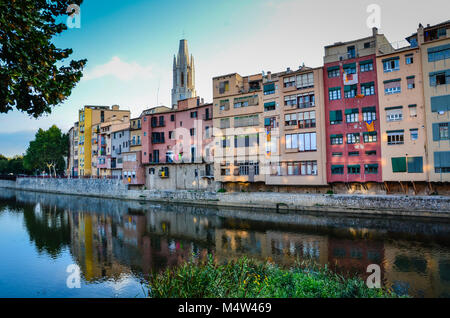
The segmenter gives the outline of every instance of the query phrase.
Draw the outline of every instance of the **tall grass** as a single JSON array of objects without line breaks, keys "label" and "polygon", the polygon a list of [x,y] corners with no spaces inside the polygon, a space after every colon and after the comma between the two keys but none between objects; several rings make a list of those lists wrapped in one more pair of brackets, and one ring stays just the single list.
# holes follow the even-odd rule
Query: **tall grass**
[{"label": "tall grass", "polygon": [[174,268],[168,268],[159,274],[151,275],[149,283],[149,296],[155,298],[293,298],[352,298],[397,297],[390,291],[382,289],[370,289],[366,286],[364,281],[358,278],[345,278],[330,271],[326,268],[321,269],[310,265],[299,264],[288,270],[269,263],[262,264],[250,259],[244,258],[223,265],[215,263],[211,256],[201,262],[192,260]]}]

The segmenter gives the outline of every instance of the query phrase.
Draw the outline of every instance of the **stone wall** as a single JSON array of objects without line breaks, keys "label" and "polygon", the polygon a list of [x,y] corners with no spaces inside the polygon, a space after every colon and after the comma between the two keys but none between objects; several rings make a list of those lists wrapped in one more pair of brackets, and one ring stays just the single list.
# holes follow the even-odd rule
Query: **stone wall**
[{"label": "stone wall", "polygon": [[128,186],[117,180],[81,179],[43,179],[19,178],[16,183],[12,181],[0,181],[0,187],[13,188],[43,192],[70,194],[142,201],[168,203],[182,203],[192,205],[215,207],[231,207],[243,210],[253,210],[261,212],[274,211],[280,213],[300,212],[302,211],[355,214],[382,215],[441,217],[450,218],[450,197],[442,196],[369,195],[340,195],[289,193],[261,192],[221,193],[209,191],[180,190],[176,191],[168,190],[128,190]]}]

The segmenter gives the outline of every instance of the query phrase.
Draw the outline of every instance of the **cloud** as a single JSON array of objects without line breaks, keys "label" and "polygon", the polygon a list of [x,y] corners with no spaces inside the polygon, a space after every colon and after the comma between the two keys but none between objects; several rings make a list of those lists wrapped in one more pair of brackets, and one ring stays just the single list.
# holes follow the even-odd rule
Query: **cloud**
[{"label": "cloud", "polygon": [[129,63],[122,61],[119,57],[115,56],[109,61],[105,64],[95,66],[92,70],[87,71],[87,73],[83,76],[83,80],[86,81],[95,79],[107,76],[113,76],[122,81],[129,81],[135,79],[148,79],[152,77],[152,66],[142,66],[135,62]]}]

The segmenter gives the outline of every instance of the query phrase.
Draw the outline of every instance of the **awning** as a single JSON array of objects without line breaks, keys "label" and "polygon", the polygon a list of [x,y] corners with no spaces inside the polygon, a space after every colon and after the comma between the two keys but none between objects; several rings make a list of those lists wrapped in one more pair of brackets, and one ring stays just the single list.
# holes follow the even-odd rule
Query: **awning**
[{"label": "awning", "polygon": [[364,113],[367,112],[376,112],[376,107],[374,106],[370,107],[366,107],[362,108],[362,112]]},{"label": "awning", "polygon": [[371,59],[369,60],[367,60],[359,62],[360,65],[365,65],[374,63],[373,62],[373,60]]},{"label": "awning", "polygon": [[264,85],[264,92],[273,91],[275,90],[275,84],[273,83],[269,84]]},{"label": "awning", "polygon": [[355,113],[359,113],[359,109],[358,108],[355,108],[351,109],[346,109],[345,112],[346,115]]},{"label": "awning", "polygon": [[331,66],[333,67],[328,67],[327,70],[328,72],[336,70],[339,70],[341,68],[338,66]]}]

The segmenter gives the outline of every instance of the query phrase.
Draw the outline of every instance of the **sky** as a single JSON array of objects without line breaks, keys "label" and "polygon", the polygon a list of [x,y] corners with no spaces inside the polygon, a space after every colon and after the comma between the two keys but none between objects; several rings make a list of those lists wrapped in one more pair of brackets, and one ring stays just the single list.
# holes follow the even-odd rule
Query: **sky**
[{"label": "sky", "polygon": [[57,47],[74,49],[70,59],[88,59],[83,78],[66,101],[53,109],[52,113],[36,120],[25,114],[15,111],[0,115],[0,154],[11,156],[24,153],[38,128],[46,129],[54,124],[66,132],[77,119],[77,112],[85,105],[120,105],[121,109],[130,109],[132,117],[138,117],[143,110],[159,105],[171,106],[171,99],[173,54],[177,53],[180,39],[184,38],[188,40],[189,51],[195,59],[197,94],[208,102],[212,102],[212,77],[236,72],[242,75],[256,74],[262,71],[283,72],[288,66],[296,70],[301,64],[315,68],[323,64],[324,46],[340,41],[347,41],[371,35],[371,31],[366,22],[371,13],[366,11],[369,5],[376,4],[380,9],[380,33],[385,34],[390,42],[399,42],[416,31],[419,24],[434,24],[449,20],[450,2],[443,0],[414,1],[408,0],[230,0],[223,1],[213,0],[136,0],[132,1],[114,0],[85,0],[81,7],[80,28],[71,28],[54,38]]}]

